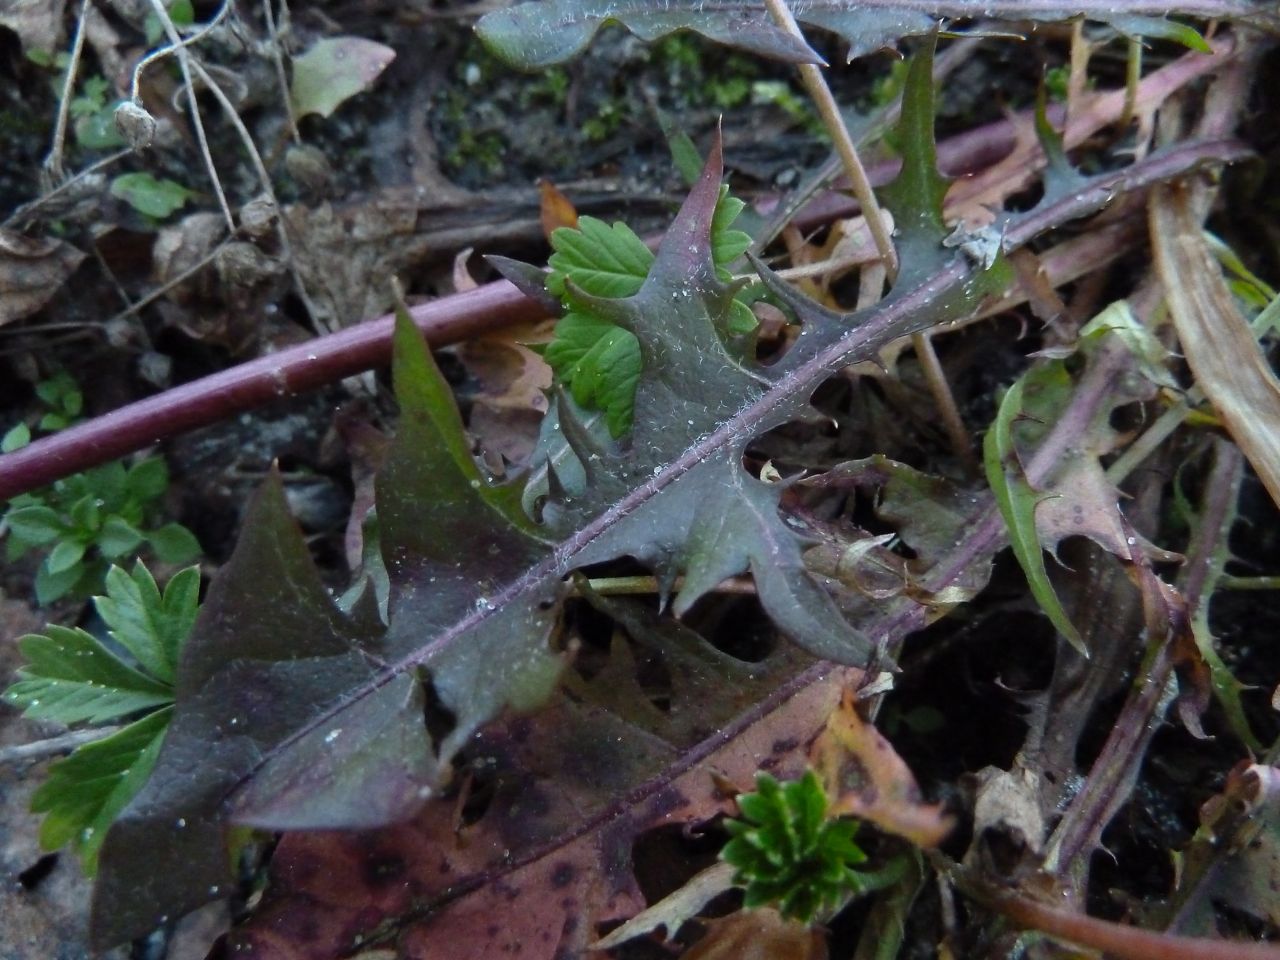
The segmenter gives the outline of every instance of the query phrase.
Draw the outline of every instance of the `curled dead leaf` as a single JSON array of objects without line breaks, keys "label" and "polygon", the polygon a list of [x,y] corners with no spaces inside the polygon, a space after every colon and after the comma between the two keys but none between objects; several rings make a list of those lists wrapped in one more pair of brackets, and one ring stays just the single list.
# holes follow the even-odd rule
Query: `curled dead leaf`
[{"label": "curled dead leaf", "polygon": [[549,239],[553,231],[561,227],[574,228],[578,226],[578,214],[572,202],[550,180],[543,178],[538,181],[540,196],[540,219],[544,235]]},{"label": "curled dead leaf", "polygon": [[736,868],[726,862],[719,862],[697,874],[674,892],[633,917],[591,947],[596,950],[610,950],[628,941],[653,932],[661,928],[665,931],[666,939],[670,940],[685,922],[695,916],[710,900],[733,887],[732,879]]},{"label": "curled dead leaf", "polygon": [[1184,354],[1199,386],[1213,403],[1227,429],[1258,474],[1273,500],[1280,505],[1280,383],[1261,352],[1252,330],[1240,312],[1202,232],[1194,188],[1184,185],[1159,188],[1152,193],[1149,222],[1157,269],[1163,283],[1169,309]]},{"label": "curled dead leaf", "polygon": [[684,954],[684,960],[826,960],[828,954],[825,935],[819,930],[798,922],[785,919],[774,909],[763,908],[736,913],[724,918],[707,922],[708,933]]},{"label": "curled dead leaf", "polygon": [[845,689],[840,706],[829,715],[826,727],[812,745],[811,758],[833,800],[830,812],[832,816],[851,815],[869,821],[882,830],[905,838],[917,846],[928,848],[938,846],[954,826],[954,818],[944,813],[941,804],[924,804],[918,785],[905,763],[879,731],[858,714],[853,689]]},{"label": "curled dead leaf", "polygon": [[547,391],[551,387],[552,373],[545,361],[527,345],[549,340],[554,320],[520,325],[460,345],[456,352],[459,359],[481,386],[474,399],[468,425],[484,451],[497,461],[490,465],[499,470],[504,462],[520,464],[526,462],[534,448],[541,419],[547,408]]},{"label": "curled dead leaf", "polygon": [[65,8],[65,0],[4,0],[0,5],[0,25],[17,34],[24,50],[49,52],[59,45]]},{"label": "curled dead leaf", "polygon": [[26,317],[39,310],[74,272],[86,255],[65,242],[53,238],[33,239],[8,230],[0,230],[0,325]]}]

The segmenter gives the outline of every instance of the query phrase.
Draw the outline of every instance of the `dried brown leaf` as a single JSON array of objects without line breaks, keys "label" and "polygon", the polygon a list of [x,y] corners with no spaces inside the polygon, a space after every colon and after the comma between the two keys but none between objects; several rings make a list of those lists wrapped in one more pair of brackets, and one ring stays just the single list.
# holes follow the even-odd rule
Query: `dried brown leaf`
[{"label": "dried brown leaf", "polygon": [[0,325],[26,317],[39,310],[74,272],[84,258],[84,254],[67,243],[53,238],[33,239],[8,230],[0,230]]},{"label": "dried brown leaf", "polygon": [[[273,857],[271,886],[249,924],[230,935],[229,949],[244,960],[326,960],[344,955],[379,932],[397,941],[401,956],[440,960],[500,956],[520,945],[523,960],[582,955],[601,933],[647,906],[632,875],[630,852],[637,836],[653,829],[700,824],[732,809],[732,795],[721,790],[720,783],[750,784],[760,768],[783,778],[798,775],[806,762],[804,747],[820,730],[837,705],[841,690],[858,682],[862,672],[842,667],[809,684],[694,764],[682,767],[668,742],[640,731],[606,711],[562,697],[533,717],[510,717],[483,732],[475,743],[477,777],[489,778],[489,804],[470,803],[471,825],[459,825],[457,798],[433,799],[411,823],[375,831],[286,834]],[[678,773],[649,779],[667,763]],[[631,799],[612,803],[617,794]]]},{"label": "dried brown leaf", "polygon": [[1150,228],[1157,269],[1164,285],[1169,310],[1185,356],[1195,378],[1276,503],[1280,505],[1280,384],[1260,349],[1251,328],[1239,310],[1203,235],[1194,188],[1185,184],[1158,188],[1153,192],[1150,207]]},{"label": "dried brown leaf", "polygon": [[8,28],[18,35],[24,50],[51,52],[59,45],[65,8],[65,0],[0,0],[0,27]]},{"label": "dried brown leaf", "polygon": [[635,916],[593,945],[593,949],[608,950],[628,941],[663,928],[669,941],[684,923],[695,916],[710,900],[732,888],[736,868],[726,862],[719,862],[696,875],[674,892]]},{"label": "dried brown leaf", "polygon": [[845,689],[839,706],[828,719],[826,728],[814,743],[811,752],[814,764],[825,781],[828,793],[835,798],[831,808],[831,815],[851,815],[867,820],[886,832],[904,837],[920,847],[934,847],[941,843],[953,827],[953,818],[943,813],[941,804],[923,804],[918,785],[906,764],[879,731],[859,715],[852,689]]},{"label": "dried brown leaf", "polygon": [[684,954],[684,960],[826,960],[828,953],[825,935],[821,930],[799,922],[785,919],[774,909],[763,908],[735,913],[722,919],[707,921],[708,933]]},{"label": "dried brown leaf", "polygon": [[553,231],[561,227],[574,228],[578,227],[578,214],[572,202],[550,180],[543,178],[538,181],[540,196],[540,219],[544,235],[549,240]]},{"label": "dried brown leaf", "polygon": [[554,319],[537,323],[516,325],[487,336],[467,341],[456,349],[456,356],[481,385],[471,408],[468,428],[483,450],[497,460],[492,466],[500,471],[502,462],[521,464],[527,462],[537,440],[539,426],[548,406],[547,394],[552,382],[552,368],[527,345],[545,343],[551,338]]}]

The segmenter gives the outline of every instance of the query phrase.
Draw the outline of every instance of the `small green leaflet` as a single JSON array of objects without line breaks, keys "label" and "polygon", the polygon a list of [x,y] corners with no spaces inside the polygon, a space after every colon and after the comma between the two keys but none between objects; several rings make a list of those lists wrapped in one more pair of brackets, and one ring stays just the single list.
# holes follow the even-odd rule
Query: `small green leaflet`
[{"label": "small green leaflet", "polygon": [[95,597],[95,605],[112,638],[131,657],[131,663],[83,629],[51,625],[44,634],[27,635],[18,642],[27,662],[18,672],[18,679],[2,696],[6,702],[23,710],[27,718],[73,724],[103,724],[145,714],[109,737],[86,745],[51,766],[48,780],[33,796],[32,809],[47,814],[39,832],[43,848],[53,850],[69,842],[82,860],[86,874],[94,873],[98,851],[109,825],[144,783],[154,764],[174,700],[173,680],[180,649],[193,625],[198,605],[199,569],[193,566],[174,575],[162,593],[148,570],[140,561],[131,573],[113,565],[106,577],[107,596]]},{"label": "small green leaflet", "polygon": [[52,764],[46,781],[32,796],[32,811],[46,814],[39,831],[40,847],[51,852],[68,843],[80,859],[85,876],[96,874],[98,853],[109,826],[147,780],[154,766],[172,711],[172,705],[153,712],[105,738],[79,747],[69,756]]},{"label": "small green leaflet", "polygon": [[[567,311],[556,325],[554,340],[544,350],[544,357],[581,408],[602,410],[610,433],[615,439],[631,429],[636,386],[642,370],[640,347],[635,335],[592,313],[574,293],[579,291],[593,297],[616,299],[634,296],[641,289],[655,257],[636,233],[623,223],[608,225],[594,217],[582,216],[577,228],[560,227],[550,236],[554,253],[549,260],[551,271],[546,280],[547,292],[561,299]],[[726,265],[740,257],[752,243],[748,233],[730,228],[744,208],[746,203],[729,195],[727,187],[722,187],[711,228],[713,258],[721,281],[731,278]],[[742,335],[753,331],[757,323],[749,307],[740,300],[733,301],[728,333]]]},{"label": "small green leaflet", "polygon": [[987,478],[1008,531],[1013,551],[1027,578],[1030,589],[1038,604],[1059,632],[1084,656],[1089,656],[1083,640],[1063,609],[1049,580],[1036,527],[1035,510],[1040,498],[1025,477],[1014,446],[1012,431],[1014,422],[1023,410],[1023,393],[1026,380],[1024,376],[1016,381],[1002,398],[997,415],[984,440],[984,465]]},{"label": "small green leaflet", "polygon": [[28,663],[18,671],[19,680],[4,693],[4,701],[22,709],[28,718],[69,724],[106,724],[140,711],[164,705],[172,700],[172,689],[165,683],[148,676],[128,665],[83,629],[50,625],[44,635],[36,634],[21,637],[20,648]]},{"label": "small green leaflet", "polygon": [[126,202],[140,213],[158,220],[163,220],[184,206],[195,194],[177,182],[167,178],[159,179],[146,172],[123,174],[112,181],[110,189],[112,195]]}]

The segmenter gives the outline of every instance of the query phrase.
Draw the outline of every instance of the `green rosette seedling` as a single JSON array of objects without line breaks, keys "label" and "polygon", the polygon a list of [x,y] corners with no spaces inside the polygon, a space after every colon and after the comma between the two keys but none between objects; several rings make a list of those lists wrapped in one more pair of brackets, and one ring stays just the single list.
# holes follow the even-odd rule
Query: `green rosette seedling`
[{"label": "green rosette seedling", "polygon": [[869,858],[854,839],[860,823],[850,818],[830,818],[828,800],[818,776],[810,769],[801,779],[782,783],[764,772],[756,776],[756,792],[742,795],[737,799],[742,818],[724,821],[731,838],[721,852],[721,859],[736,868],[733,882],[745,890],[744,905],[747,909],[774,906],[786,917],[808,924],[840,908],[851,897],[865,894],[893,883],[901,872],[894,865],[875,873],[859,869]]}]

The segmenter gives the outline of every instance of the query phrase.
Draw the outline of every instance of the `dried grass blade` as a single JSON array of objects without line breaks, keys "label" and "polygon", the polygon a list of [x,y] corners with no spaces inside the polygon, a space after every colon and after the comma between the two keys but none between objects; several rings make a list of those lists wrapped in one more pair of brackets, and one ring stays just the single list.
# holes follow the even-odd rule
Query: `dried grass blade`
[{"label": "dried grass blade", "polygon": [[1192,187],[1184,184],[1157,188],[1152,194],[1149,221],[1157,269],[1166,291],[1168,307],[1185,356],[1199,386],[1214,405],[1224,424],[1260,477],[1274,501],[1280,505],[1280,383],[1262,353],[1248,322],[1239,310],[1204,237]]}]

